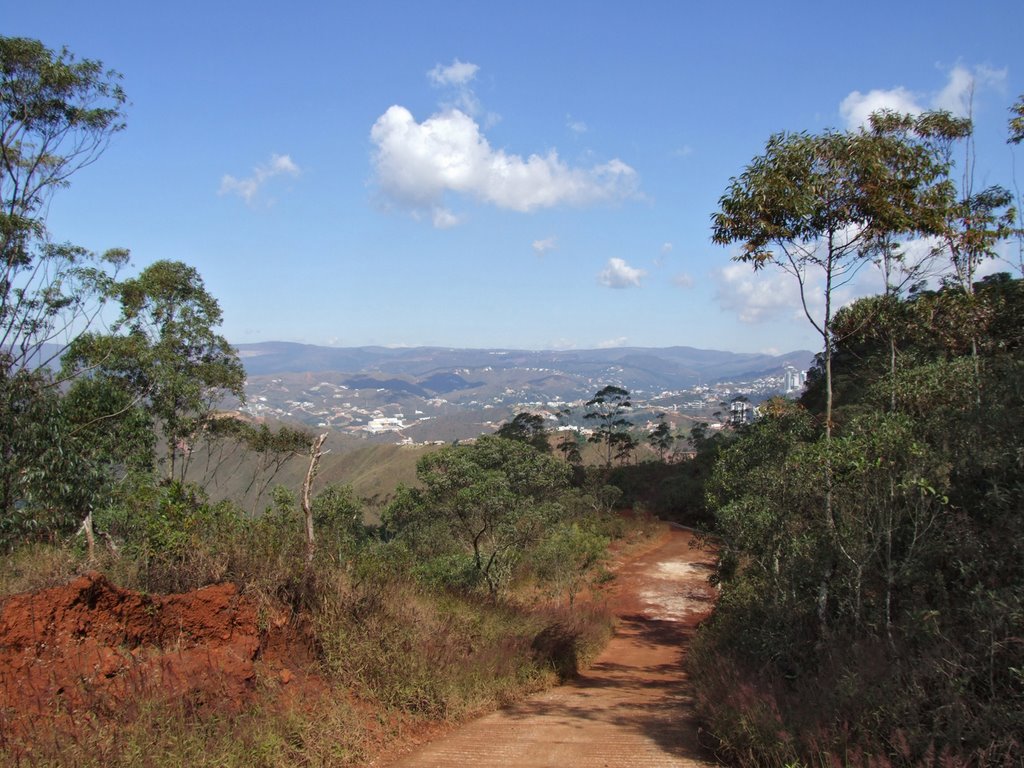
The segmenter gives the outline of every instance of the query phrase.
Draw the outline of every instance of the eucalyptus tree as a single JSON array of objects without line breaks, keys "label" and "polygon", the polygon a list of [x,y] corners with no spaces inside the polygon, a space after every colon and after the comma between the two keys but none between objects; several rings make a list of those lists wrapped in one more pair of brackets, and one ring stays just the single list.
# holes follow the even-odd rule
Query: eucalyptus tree
[{"label": "eucalyptus tree", "polygon": [[109,283],[109,273],[126,264],[127,252],[118,248],[99,256],[72,244],[52,242],[44,218],[54,192],[69,185],[71,175],[94,162],[105,150],[111,138],[124,128],[125,94],[119,83],[120,75],[92,59],[79,60],[65,48],[55,52],[34,39],[0,36],[0,364],[16,369],[50,363],[58,357],[66,340],[96,317],[98,303]]},{"label": "eucalyptus tree", "polygon": [[119,283],[115,290],[122,309],[112,334],[87,333],[78,338],[65,358],[65,366],[117,379],[143,403],[159,425],[167,447],[167,478],[184,477],[191,445],[213,417],[216,404],[229,393],[243,399],[244,370],[233,347],[214,330],[223,317],[217,300],[207,291],[197,270],[181,262],[159,260],[142,271],[139,276]]},{"label": "eucalyptus tree", "polygon": [[1009,134],[1008,143],[1018,144],[1024,141],[1024,94],[1022,94],[1010,109],[1011,114],[1011,118],[1009,122]]},{"label": "eucalyptus tree", "polygon": [[499,437],[515,440],[529,444],[541,452],[551,452],[548,431],[545,426],[543,415],[522,412],[515,415],[513,419],[501,425],[495,433]]},{"label": "eucalyptus tree", "polygon": [[770,264],[778,266],[796,280],[804,314],[821,339],[826,393],[825,431],[831,437],[833,401],[830,363],[835,345],[832,326],[837,291],[851,282],[882,238],[896,233],[920,231],[920,217],[932,199],[940,170],[926,147],[909,144],[892,131],[854,132],[776,134],[768,140],[764,154],[755,158],[739,177],[733,178],[713,217],[713,241],[723,245],[741,243],[741,252],[733,258],[759,270]]},{"label": "eucalyptus tree", "polygon": [[672,435],[670,426],[664,419],[663,415],[656,426],[649,434],[647,439],[652,448],[657,452],[661,461],[664,462],[667,454],[675,441],[675,437]]},{"label": "eucalyptus tree", "polygon": [[763,155],[756,157],[739,177],[733,178],[713,218],[713,241],[723,245],[741,243],[741,252],[733,258],[759,269],[775,264],[796,280],[804,314],[822,340],[821,362],[825,393],[824,426],[825,449],[820,464],[823,492],[824,546],[834,554],[824,557],[819,572],[817,604],[819,622],[825,629],[831,583],[842,548],[838,535],[833,500],[834,475],[831,454],[834,403],[832,360],[836,345],[833,325],[836,292],[850,283],[887,236],[930,227],[934,217],[922,218],[943,193],[942,164],[928,145],[909,142],[896,131],[862,130],[854,132],[779,134],[770,137]]},{"label": "eucalyptus tree", "polygon": [[623,435],[628,436],[628,429],[633,426],[626,416],[632,406],[629,390],[613,385],[608,385],[597,392],[584,406],[588,409],[584,414],[584,419],[594,422],[596,426],[589,440],[605,446],[605,466],[610,468],[617,451],[623,447]]},{"label": "eucalyptus tree", "polygon": [[78,60],[66,48],[55,52],[38,41],[25,38],[0,36],[0,526],[6,544],[30,529],[49,534],[67,522],[55,501],[87,486],[76,462],[82,457],[80,440],[71,441],[70,429],[81,439],[90,422],[71,425],[48,365],[57,359],[69,341],[96,317],[117,272],[127,261],[127,251],[118,248],[98,256],[79,246],[52,241],[45,217],[55,191],[68,186],[74,173],[95,161],[124,125],[125,95],[119,84],[120,75],[91,59]]}]

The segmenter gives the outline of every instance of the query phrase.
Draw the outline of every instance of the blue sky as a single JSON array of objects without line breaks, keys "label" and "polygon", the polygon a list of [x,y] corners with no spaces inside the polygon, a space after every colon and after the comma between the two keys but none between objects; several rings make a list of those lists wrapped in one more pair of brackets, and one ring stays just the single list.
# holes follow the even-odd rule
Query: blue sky
[{"label": "blue sky", "polygon": [[[963,109],[968,83],[974,83],[978,183],[1013,185],[1013,153],[1005,143],[1008,108],[1024,90],[1024,15],[1019,2],[841,3],[536,2],[206,3],[0,1],[0,34],[31,36],[120,70],[130,101],[127,130],[50,205],[49,225],[54,237],[98,249],[130,247],[135,271],[161,258],[195,265],[224,310],[223,332],[233,343],[278,340],[349,346],[372,344],[531,348],[685,345],[742,352],[818,347],[786,276],[731,263],[731,250],[710,243],[710,218],[731,177],[739,174],[774,132],[851,127],[873,106]],[[1024,178],[1024,149],[1017,148],[1018,175]],[[868,274],[859,290],[874,290]]]}]

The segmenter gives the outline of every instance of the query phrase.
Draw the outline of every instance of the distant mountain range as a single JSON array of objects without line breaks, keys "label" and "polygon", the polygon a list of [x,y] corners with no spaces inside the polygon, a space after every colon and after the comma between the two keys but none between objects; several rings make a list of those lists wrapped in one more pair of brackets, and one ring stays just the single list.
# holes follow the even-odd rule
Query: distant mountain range
[{"label": "distant mountain range", "polygon": [[490,349],[356,347],[335,348],[279,342],[239,345],[238,350],[247,373],[245,412],[260,418],[303,422],[369,440],[423,442],[471,438],[490,431],[523,408],[553,419],[568,406],[577,423],[582,417],[582,405],[604,386],[617,385],[630,391],[637,423],[667,413],[674,426],[684,430],[695,420],[707,418],[724,401],[741,395],[756,403],[785,389],[785,366],[806,370],[814,359],[810,351],[796,351],[783,355],[743,354],[683,347],[545,351]]},{"label": "distant mountain range", "polygon": [[498,372],[516,373],[515,380],[522,383],[522,372],[533,372],[531,383],[542,384],[544,380],[555,389],[588,389],[596,384],[615,384],[631,390],[647,392],[680,389],[727,380],[751,379],[766,375],[779,375],[787,364],[805,371],[813,361],[813,353],[802,349],[780,355],[705,350],[682,346],[662,348],[621,347],[605,349],[528,351],[524,350],[426,347],[403,348],[373,347],[336,348],[285,342],[265,342],[238,345],[239,354],[249,377],[304,373],[348,373],[353,376],[340,382],[353,389],[375,387],[422,397],[480,388]]}]

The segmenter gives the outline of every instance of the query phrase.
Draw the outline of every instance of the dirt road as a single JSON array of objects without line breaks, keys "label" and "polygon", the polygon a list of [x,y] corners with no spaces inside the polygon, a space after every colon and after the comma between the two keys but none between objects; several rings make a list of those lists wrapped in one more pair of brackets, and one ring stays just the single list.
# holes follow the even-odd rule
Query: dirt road
[{"label": "dirt road", "polygon": [[623,565],[619,571],[612,603],[620,623],[614,637],[592,666],[576,680],[478,720],[421,748],[392,764],[396,768],[425,768],[458,766],[516,768],[547,766],[554,768],[677,766],[713,766],[715,762],[698,746],[696,726],[692,719],[682,661],[695,625],[710,612],[714,591],[706,582],[713,558],[708,552],[690,548],[692,534],[675,528],[653,549]]}]

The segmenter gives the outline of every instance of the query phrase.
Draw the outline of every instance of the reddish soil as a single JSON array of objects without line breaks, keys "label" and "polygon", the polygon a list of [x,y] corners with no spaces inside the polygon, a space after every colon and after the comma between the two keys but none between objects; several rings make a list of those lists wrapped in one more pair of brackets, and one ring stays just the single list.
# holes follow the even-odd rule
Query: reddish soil
[{"label": "reddish soil", "polygon": [[468,764],[477,768],[540,767],[712,766],[717,764],[698,744],[698,728],[691,711],[686,676],[683,666],[687,645],[700,621],[710,613],[716,592],[706,581],[713,564],[713,554],[691,547],[692,534],[679,528],[668,531],[648,550],[632,556],[618,567],[612,603],[619,624],[612,640],[590,668],[572,682],[485,717],[421,747],[392,764],[394,768],[427,768]]},{"label": "reddish soil", "polygon": [[[258,664],[286,684],[297,674],[274,650],[283,651],[283,622],[270,621],[270,632],[260,632],[256,603],[240,595],[233,584],[220,584],[183,594],[154,596],[117,588],[99,573],[89,572],[60,587],[8,597],[0,609],[0,740],[32,730],[69,728],[77,713],[87,712],[92,716],[124,715],[125,705],[155,695],[186,701],[198,708],[215,702],[217,706],[240,707],[254,696]],[[303,644],[291,644],[291,656]]]}]

